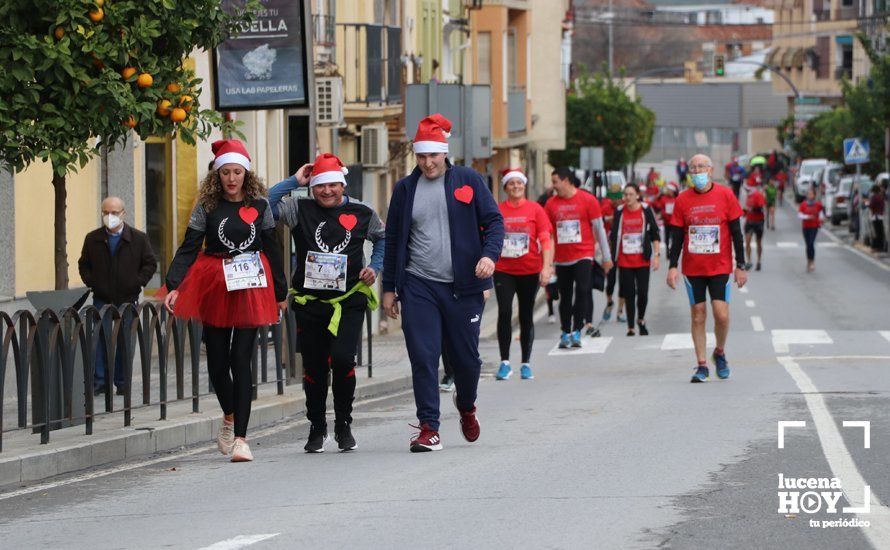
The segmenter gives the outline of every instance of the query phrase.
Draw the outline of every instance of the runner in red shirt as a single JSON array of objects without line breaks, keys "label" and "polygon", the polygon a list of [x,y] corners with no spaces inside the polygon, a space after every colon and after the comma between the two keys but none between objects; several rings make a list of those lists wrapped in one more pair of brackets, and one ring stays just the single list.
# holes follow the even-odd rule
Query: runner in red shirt
[{"label": "runner in red shirt", "polygon": [[724,353],[729,327],[729,276],[733,271],[733,248],[735,252],[734,278],[740,289],[747,280],[744,261],[744,247],[740,219],[743,211],[731,189],[713,183],[713,167],[709,156],[698,154],[689,161],[693,187],[681,193],[677,198],[671,222],[674,239],[669,253],[670,267],[666,282],[672,289],[676,289],[679,277],[678,264],[682,252],[685,283],[691,308],[693,341],[698,362],[691,382],[706,382],[709,378],[706,356],[706,336],[705,327],[707,318],[706,295],[710,294],[715,324],[716,346],[712,355],[718,377],[724,380],[730,376],[730,370]]},{"label": "runner in red shirt", "polygon": [[533,313],[535,298],[539,286],[547,286],[552,272],[553,252],[551,223],[543,208],[536,202],[525,199],[527,178],[519,168],[503,170],[501,182],[509,198],[498,206],[504,218],[505,230],[504,244],[500,258],[495,267],[494,284],[498,305],[498,315],[497,332],[501,359],[501,363],[496,376],[497,380],[507,380],[512,374],[509,358],[510,346],[512,339],[512,319],[514,294],[518,299],[518,305],[522,362],[520,370],[521,378],[525,380],[534,378],[529,364],[534,336]]},{"label": "runner in red shirt", "polygon": [[763,249],[762,241],[764,231],[766,200],[764,195],[758,187],[748,187],[746,195],[744,214],[746,218],[744,228],[746,257],[747,259],[746,270],[750,270],[753,265],[751,261],[752,257],[751,250],[751,245],[752,235],[756,237],[757,251],[757,255],[756,272],[761,270],[762,253]]},{"label": "runner in red shirt", "polygon": [[824,212],[823,206],[821,202],[816,200],[815,191],[812,187],[807,192],[806,200],[800,204],[798,216],[802,221],[803,234],[805,239],[807,259],[807,271],[810,272],[814,271],[815,247],[815,242]]},{"label": "runner in red shirt", "polygon": [[645,319],[645,313],[648,302],[650,263],[653,270],[658,270],[660,258],[660,235],[653,209],[649,205],[640,202],[641,196],[638,185],[629,182],[624,189],[625,204],[616,211],[615,218],[610,236],[610,247],[613,253],[613,259],[618,267],[621,295],[626,299],[628,331],[626,336],[635,336],[635,324],[639,329],[640,335],[644,336],[649,334]]},{"label": "runner in red shirt", "polygon": [[[621,187],[619,183],[614,183],[610,188],[606,200],[602,201],[601,206],[604,221],[604,225],[607,235],[611,234],[612,224],[616,210],[624,203],[622,191]],[[602,315],[603,322],[610,320],[614,304],[613,296],[615,288],[617,284],[617,269],[613,269],[608,272],[605,291],[607,302]],[[624,299],[619,288],[619,295],[617,317],[618,322],[625,322],[624,311]]]},{"label": "runner in red shirt", "polygon": [[[591,283],[591,273],[596,245],[594,235],[602,250],[604,258],[612,258],[605,232],[599,203],[593,195],[579,190],[571,183],[571,171],[567,168],[562,167],[554,170],[551,176],[557,195],[548,200],[545,209],[555,230],[556,240],[554,258],[560,296],[559,310],[562,331],[559,348],[581,347],[581,331],[584,325],[584,316],[588,309],[588,300],[592,300]],[[611,268],[612,262],[608,260],[602,265],[607,274]]]}]

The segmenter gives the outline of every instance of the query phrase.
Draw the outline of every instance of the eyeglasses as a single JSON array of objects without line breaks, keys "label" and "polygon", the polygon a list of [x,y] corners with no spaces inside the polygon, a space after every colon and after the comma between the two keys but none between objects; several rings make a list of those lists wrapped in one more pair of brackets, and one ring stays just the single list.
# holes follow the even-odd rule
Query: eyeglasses
[{"label": "eyeglasses", "polygon": [[112,211],[103,209],[102,214],[103,215],[110,215],[121,216],[124,212],[124,210]]},{"label": "eyeglasses", "polygon": [[698,165],[692,165],[688,166],[689,172],[694,172],[696,173],[701,172],[705,172],[711,168],[711,165],[700,165],[696,164]]}]

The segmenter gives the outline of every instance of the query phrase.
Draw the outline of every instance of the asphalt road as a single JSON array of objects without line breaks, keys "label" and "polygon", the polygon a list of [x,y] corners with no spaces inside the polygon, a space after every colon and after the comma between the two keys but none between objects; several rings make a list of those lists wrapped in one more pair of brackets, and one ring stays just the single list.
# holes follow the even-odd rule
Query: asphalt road
[{"label": "asphalt road", "polygon": [[[63,485],[44,484],[14,496],[0,494],[0,544],[4,548],[542,548],[890,548],[890,375],[890,299],[890,271],[821,236],[815,273],[806,274],[803,242],[797,219],[790,211],[779,213],[780,231],[767,233],[763,272],[752,272],[747,292],[732,291],[732,331],[726,352],[734,372],[730,380],[691,385],[692,356],[685,292],[666,289],[663,270],[653,276],[649,315],[650,336],[629,338],[614,320],[604,326],[604,337],[575,353],[551,353],[557,337],[556,326],[538,322],[534,381],[482,379],[478,404],[483,437],[473,445],[462,440],[450,398],[443,400],[443,453],[409,454],[414,408],[410,393],[360,405],[353,427],[360,449],[350,454],[307,455],[301,451],[308,429],[301,419],[267,430],[252,442],[256,462],[232,465],[210,448],[193,449],[147,465],[127,464],[95,472]],[[803,496],[801,509],[780,511],[779,485],[780,473],[785,478],[836,478],[842,489],[817,489],[838,500],[833,513],[820,495]],[[778,448],[779,421],[806,422],[784,428],[784,448]],[[843,426],[844,421],[869,421],[869,449],[863,426]],[[483,343],[484,359],[496,362],[494,344]]]}]

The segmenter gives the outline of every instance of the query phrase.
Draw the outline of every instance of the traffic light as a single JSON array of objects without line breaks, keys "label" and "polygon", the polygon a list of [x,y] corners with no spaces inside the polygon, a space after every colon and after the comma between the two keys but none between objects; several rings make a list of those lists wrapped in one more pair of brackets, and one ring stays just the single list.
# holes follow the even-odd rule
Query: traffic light
[{"label": "traffic light", "polygon": [[721,77],[725,76],[725,59],[724,55],[714,55],[714,76]]}]

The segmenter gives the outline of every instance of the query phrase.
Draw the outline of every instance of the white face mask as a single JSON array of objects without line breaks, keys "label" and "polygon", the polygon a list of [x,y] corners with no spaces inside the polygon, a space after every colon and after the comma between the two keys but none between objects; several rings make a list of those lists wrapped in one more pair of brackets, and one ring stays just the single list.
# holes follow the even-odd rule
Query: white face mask
[{"label": "white face mask", "polygon": [[103,222],[106,228],[113,230],[119,227],[122,222],[122,217],[112,214],[107,214],[103,216]]}]

